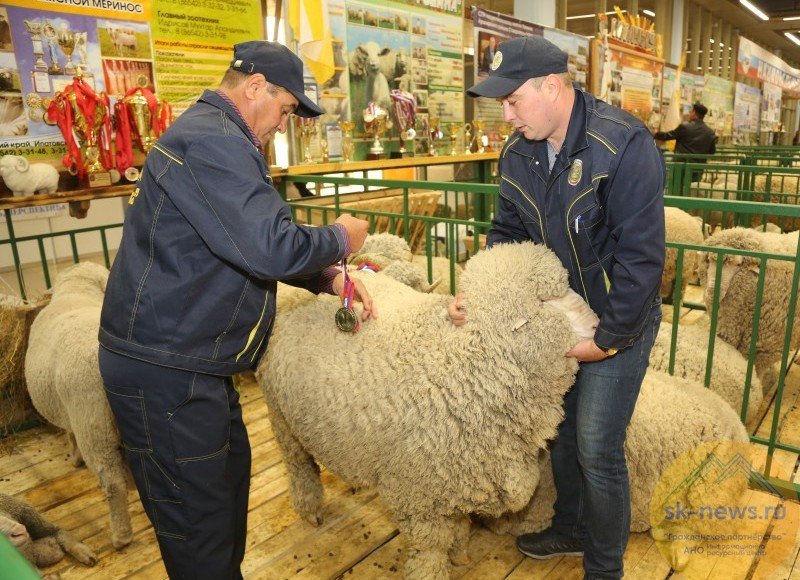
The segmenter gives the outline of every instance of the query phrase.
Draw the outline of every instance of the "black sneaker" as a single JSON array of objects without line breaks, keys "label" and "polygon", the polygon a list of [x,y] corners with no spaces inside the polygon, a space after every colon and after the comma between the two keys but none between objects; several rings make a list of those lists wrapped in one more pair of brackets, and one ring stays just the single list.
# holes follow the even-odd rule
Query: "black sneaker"
[{"label": "black sneaker", "polygon": [[518,536],[516,542],[518,549],[527,556],[537,559],[546,559],[563,556],[583,556],[584,550],[583,543],[579,540],[573,538],[562,534],[550,528],[541,532],[525,534]]}]

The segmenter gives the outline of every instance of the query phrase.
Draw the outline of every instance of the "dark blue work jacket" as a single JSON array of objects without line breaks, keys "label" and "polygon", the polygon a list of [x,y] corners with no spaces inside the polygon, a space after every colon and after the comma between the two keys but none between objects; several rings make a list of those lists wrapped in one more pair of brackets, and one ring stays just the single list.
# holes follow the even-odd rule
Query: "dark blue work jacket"
[{"label": "dark blue work jacket", "polygon": [[120,247],[109,277],[101,319],[99,342],[111,351],[156,364],[211,374],[229,375],[254,366],[265,349],[274,319],[276,280],[283,280],[319,292],[320,271],[342,258],[346,243],[338,226],[312,227],[292,223],[289,209],[273,186],[264,158],[251,139],[247,126],[235,110],[215,92],[206,91],[198,102],[181,115],[149,153],[141,177],[129,201]]},{"label": "dark blue work jacket", "polygon": [[529,141],[518,132],[510,136],[501,154],[499,166],[501,176],[499,204],[488,237],[488,244],[527,240],[545,244],[556,253],[569,273],[570,287],[587,300],[601,320],[594,339],[601,348],[626,348],[641,334],[649,310],[657,298],[664,264],[665,244],[663,193],[665,182],[665,165],[652,137],[642,123],[627,113],[576,89],[575,100],[566,137],[552,170],[548,170],[547,141]]}]

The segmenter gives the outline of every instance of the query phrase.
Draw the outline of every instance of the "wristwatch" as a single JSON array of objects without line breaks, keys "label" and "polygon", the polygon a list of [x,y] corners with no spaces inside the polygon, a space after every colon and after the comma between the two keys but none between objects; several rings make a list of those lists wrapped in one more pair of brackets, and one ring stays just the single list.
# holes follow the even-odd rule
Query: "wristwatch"
[{"label": "wristwatch", "polygon": [[600,349],[605,352],[608,357],[612,357],[618,353],[619,349],[615,348],[611,347],[613,348],[604,349]]}]

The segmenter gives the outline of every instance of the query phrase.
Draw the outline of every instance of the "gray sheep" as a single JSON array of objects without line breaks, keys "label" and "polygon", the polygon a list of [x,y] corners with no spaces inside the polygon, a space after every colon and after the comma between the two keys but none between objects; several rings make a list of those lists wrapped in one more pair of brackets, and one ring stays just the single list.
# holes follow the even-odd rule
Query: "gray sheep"
[{"label": "gray sheep", "polygon": [[[270,420],[289,473],[293,507],[311,524],[321,523],[322,491],[318,462],[355,487],[376,487],[408,541],[407,577],[447,578],[447,553],[455,562],[464,559],[471,513],[494,518],[505,512],[521,510],[528,502],[538,482],[538,456],[563,418],[563,396],[573,383],[578,362],[564,355],[597,320],[583,302],[581,333],[554,304],[575,299],[568,290],[567,274],[554,254],[542,246],[527,243],[498,246],[474,256],[463,273],[462,290],[470,312],[464,327],[454,327],[445,313],[450,297],[419,293],[385,276],[361,277],[381,310],[380,318],[365,323],[356,335],[338,331],[332,321],[339,301],[325,296],[277,318],[274,337],[256,375],[268,403]],[[312,365],[297,365],[297,344],[315,353]]]},{"label": "gray sheep", "polygon": [[98,363],[98,332],[108,270],[90,261],[70,267],[59,275],[54,284],[51,301],[39,314],[31,327],[25,365],[25,375],[31,399],[37,411],[51,423],[67,431],[72,450],[73,463],[76,467],[84,461],[97,476],[110,505],[111,542],[118,550],[132,542],[132,532],[127,499],[127,475],[116,425],[106,397]]}]

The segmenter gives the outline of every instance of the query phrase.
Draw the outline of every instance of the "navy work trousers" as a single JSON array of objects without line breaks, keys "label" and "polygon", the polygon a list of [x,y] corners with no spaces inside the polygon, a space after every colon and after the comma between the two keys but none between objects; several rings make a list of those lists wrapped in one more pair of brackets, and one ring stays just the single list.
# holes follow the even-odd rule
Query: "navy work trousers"
[{"label": "navy work trousers", "polygon": [[240,567],[245,549],[251,457],[250,447],[237,392],[233,388],[231,378],[197,373],[160,366],[119,355],[100,347],[99,361],[106,392],[144,508],[155,530],[164,563],[170,578],[223,580],[241,578]]}]

